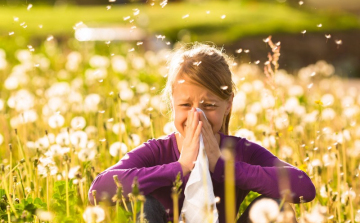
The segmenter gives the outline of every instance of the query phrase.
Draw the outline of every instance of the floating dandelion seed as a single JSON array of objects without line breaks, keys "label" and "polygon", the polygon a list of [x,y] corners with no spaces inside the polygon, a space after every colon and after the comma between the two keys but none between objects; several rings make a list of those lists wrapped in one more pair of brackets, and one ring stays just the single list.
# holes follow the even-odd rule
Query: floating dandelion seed
[{"label": "floating dandelion seed", "polygon": [[304,2],[303,1],[299,1],[299,4],[300,6],[304,4]]},{"label": "floating dandelion seed", "polygon": [[112,42],[110,41],[106,41],[105,44],[108,45]]},{"label": "floating dandelion seed", "polygon": [[267,61],[263,64],[265,65],[269,65],[270,63],[270,61]]},{"label": "floating dandelion seed", "polygon": [[100,79],[99,82],[102,83],[103,81],[103,79]]},{"label": "floating dandelion seed", "polygon": [[240,47],[240,49],[236,50],[236,53],[241,53],[243,51]]},{"label": "floating dandelion seed", "polygon": [[223,85],[225,86],[221,86],[219,87],[223,90],[227,90],[228,88],[228,86],[227,86]]},{"label": "floating dandelion seed", "polygon": [[157,88],[155,87],[151,87],[150,90],[153,91]]},{"label": "floating dandelion seed", "polygon": [[132,26],[131,29],[136,29],[137,27],[136,26]]},{"label": "floating dandelion seed", "polygon": [[156,4],[153,2],[149,4],[152,6],[154,6]]},{"label": "floating dandelion seed", "polygon": [[27,8],[28,12],[33,6],[32,3],[31,5],[30,3]]},{"label": "floating dandelion seed", "polygon": [[189,14],[185,14],[187,15],[182,16],[182,19],[188,18],[189,16]]},{"label": "floating dandelion seed", "polygon": [[130,20],[130,16],[125,16],[127,17],[123,17],[124,21],[128,20],[129,18]]},{"label": "floating dandelion seed", "polygon": [[169,2],[166,0],[165,0],[161,2],[160,5],[163,9],[167,4]]},{"label": "floating dandelion seed", "polygon": [[48,36],[46,40],[49,41],[53,40],[55,38],[51,35],[49,36]]},{"label": "floating dandelion seed", "polygon": [[216,196],[218,197],[215,197],[215,203],[219,203],[220,201],[220,197]]},{"label": "floating dandelion seed", "polygon": [[318,28],[322,27],[322,24],[321,23],[317,25]]},{"label": "floating dandelion seed", "polygon": [[263,42],[267,43],[268,41],[269,43],[270,38],[269,37],[265,39],[263,39]]},{"label": "floating dandelion seed", "polygon": [[221,18],[221,19],[225,19],[226,17],[226,15],[222,15]]},{"label": "floating dandelion seed", "polygon": [[316,75],[316,72],[313,72],[309,75],[312,77]]},{"label": "floating dandelion seed", "polygon": [[199,66],[200,65],[202,61],[197,61],[199,62],[194,62],[193,65]]},{"label": "floating dandelion seed", "polygon": [[182,79],[177,82],[180,84],[181,84],[185,82],[186,81]]},{"label": "floating dandelion seed", "polygon": [[253,63],[258,64],[260,63],[260,60],[258,60]]},{"label": "floating dandelion seed", "polygon": [[164,40],[165,39],[165,35],[156,35],[156,38],[159,39]]},{"label": "floating dandelion seed", "polygon": [[98,111],[99,113],[104,114],[105,112],[105,110],[102,110]]},{"label": "floating dandelion seed", "polygon": [[41,65],[39,64],[34,64],[34,67],[39,67]]},{"label": "floating dandelion seed", "polygon": [[116,54],[112,53],[111,56],[112,57]]},{"label": "floating dandelion seed", "polygon": [[143,42],[137,42],[137,46],[142,45],[143,45]]},{"label": "floating dandelion seed", "polygon": [[128,22],[131,23],[135,22],[134,21],[134,19],[132,19]]},{"label": "floating dandelion seed", "polygon": [[24,26],[25,24],[25,22],[23,22],[19,24],[21,25],[19,26]]},{"label": "floating dandelion seed", "polygon": [[210,14],[210,11],[206,11],[206,14]]},{"label": "floating dandelion seed", "polygon": [[279,46],[281,45],[281,44],[280,40],[279,42],[278,42],[274,45]]},{"label": "floating dandelion seed", "polygon": [[134,12],[133,13],[134,16],[139,15],[140,11],[140,10],[136,8],[137,9],[133,9]]},{"label": "floating dandelion seed", "polygon": [[233,65],[231,66],[235,66],[239,65],[235,62],[231,64]]},{"label": "floating dandelion seed", "polygon": [[99,140],[101,142],[105,142],[107,140],[104,138]]},{"label": "floating dandelion seed", "polygon": [[338,45],[342,45],[342,40],[335,40],[335,43]]},{"label": "floating dandelion seed", "polygon": [[105,7],[107,8],[105,9],[110,10],[111,9],[111,5],[109,5]]},{"label": "floating dandelion seed", "polygon": [[304,30],[300,32],[302,33],[303,34],[304,34],[308,31]]},{"label": "floating dandelion seed", "polygon": [[114,3],[112,2],[116,2],[116,0],[109,0],[109,2]]},{"label": "floating dandelion seed", "polygon": [[166,42],[166,45],[170,45],[171,43],[170,42]]},{"label": "floating dandelion seed", "polygon": [[329,34],[325,34],[325,37],[328,39],[332,38],[331,37],[331,35]]},{"label": "floating dandelion seed", "polygon": [[27,28],[27,25],[24,25],[23,28]]},{"label": "floating dandelion seed", "polygon": [[131,48],[131,50],[130,48],[128,52],[132,52],[136,50],[133,48]]},{"label": "floating dandelion seed", "polygon": [[310,83],[307,87],[308,89],[312,88],[313,84],[314,83]]},{"label": "floating dandelion seed", "polygon": [[204,100],[201,100],[200,102],[201,104],[204,103]]},{"label": "floating dandelion seed", "polygon": [[10,36],[14,34],[14,32],[9,32],[9,34]]},{"label": "floating dandelion seed", "polygon": [[244,52],[245,53],[249,53],[251,51],[249,49],[245,49]]}]

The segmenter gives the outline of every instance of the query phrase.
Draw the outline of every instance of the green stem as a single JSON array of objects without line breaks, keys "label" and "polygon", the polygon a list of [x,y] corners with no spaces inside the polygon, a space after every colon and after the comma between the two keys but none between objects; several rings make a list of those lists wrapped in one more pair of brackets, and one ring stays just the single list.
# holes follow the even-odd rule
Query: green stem
[{"label": "green stem", "polygon": [[[66,163],[65,166],[65,170],[66,186],[66,214],[68,218],[70,216],[69,201],[69,195],[68,180],[68,164]],[[68,161],[64,161],[66,162],[67,162]]]},{"label": "green stem", "polygon": [[16,169],[19,175],[20,181],[22,188],[22,192],[23,190],[24,197],[26,197],[25,190],[23,184],[22,177],[19,169],[17,167]]}]

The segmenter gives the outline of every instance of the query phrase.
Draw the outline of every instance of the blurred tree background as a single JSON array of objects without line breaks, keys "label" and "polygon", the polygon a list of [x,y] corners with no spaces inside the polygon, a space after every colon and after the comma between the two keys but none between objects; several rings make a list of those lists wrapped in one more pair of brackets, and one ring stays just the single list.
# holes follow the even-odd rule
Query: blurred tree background
[{"label": "blurred tree background", "polygon": [[[282,41],[282,56],[280,60],[280,67],[294,73],[302,67],[320,60],[324,60],[335,65],[337,74],[348,77],[360,77],[360,66],[358,62],[360,58],[360,21],[359,17],[360,7],[360,0],[346,0],[342,1],[330,0],[257,0],[227,1],[177,1],[100,0],[2,0],[0,18],[2,22],[0,26],[0,47],[13,49],[30,45],[39,45],[47,36],[52,35],[61,43],[65,43],[74,38],[74,25],[81,21],[89,27],[134,27],[144,32],[147,36],[143,39],[145,48],[154,49],[167,46],[158,42],[156,36],[162,36],[163,43],[169,41],[171,45],[178,41],[210,41],[225,48],[231,54],[235,54],[238,49],[249,49],[249,54],[237,55],[242,62],[265,61],[268,50],[262,40],[271,34],[275,41]],[[139,9],[141,13],[136,16],[132,15],[134,9]],[[14,17],[19,17],[19,22],[14,22]],[[131,15],[131,20],[123,19]],[[31,3],[32,9],[27,8]],[[12,44],[7,43],[12,40]]]}]

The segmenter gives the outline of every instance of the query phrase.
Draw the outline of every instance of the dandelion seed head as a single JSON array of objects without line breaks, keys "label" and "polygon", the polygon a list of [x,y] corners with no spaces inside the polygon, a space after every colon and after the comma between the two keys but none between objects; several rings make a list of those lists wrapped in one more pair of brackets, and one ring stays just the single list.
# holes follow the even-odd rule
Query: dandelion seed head
[{"label": "dandelion seed head", "polygon": [[304,30],[300,32],[302,33],[303,34],[304,34],[308,31]]},{"label": "dandelion seed head", "polygon": [[300,6],[304,4],[304,2],[303,1],[299,1],[299,3],[298,3]]},{"label": "dandelion seed head", "polygon": [[19,20],[19,18],[17,17],[15,17],[13,18],[15,22],[18,22]]},{"label": "dandelion seed head", "polygon": [[221,18],[221,19],[225,19],[226,17],[226,15],[222,15]]},{"label": "dandelion seed head", "polygon": [[241,53],[243,51],[240,47],[240,49],[238,49],[237,48],[236,53]]},{"label": "dandelion seed head", "polygon": [[169,0],[163,0],[160,4],[161,7],[163,8],[167,5],[168,1]]},{"label": "dandelion seed head", "polygon": [[253,63],[258,64],[260,63],[260,60],[258,60]]},{"label": "dandelion seed head", "polygon": [[30,4],[27,6],[27,10],[29,11],[33,6],[34,5]]},{"label": "dandelion seed head", "polygon": [[127,17],[123,17],[124,22],[125,21],[131,18],[129,17],[131,16],[125,16]]},{"label": "dandelion seed head", "polygon": [[331,37],[331,35],[329,34],[325,34],[325,37],[328,39],[332,38]]},{"label": "dandelion seed head", "polygon": [[189,14],[185,14],[187,15],[182,16],[182,19],[188,18],[189,16]]},{"label": "dandelion seed head", "polygon": [[227,90],[228,88],[228,86],[224,85],[219,87],[223,90]]},{"label": "dandelion seed head", "polygon": [[111,5],[109,5],[105,7],[107,8],[105,9],[110,10],[111,9]]},{"label": "dandelion seed head", "polygon": [[51,35],[49,36],[48,36],[46,40],[49,41],[53,40],[55,38]]},{"label": "dandelion seed head", "polygon": [[318,29],[319,28],[322,27],[322,26],[321,22],[320,24],[317,24]]},{"label": "dandelion seed head", "polygon": [[249,49],[245,49],[244,52],[245,53],[249,53],[251,51]]},{"label": "dandelion seed head", "polygon": [[87,207],[84,213],[83,212],[83,217],[86,223],[90,223],[97,222],[95,223],[102,222],[105,218],[105,212],[102,208],[98,206],[93,206],[95,207]]},{"label": "dandelion seed head", "polygon": [[342,45],[343,41],[342,43],[342,40],[335,40],[335,43],[338,45]]}]

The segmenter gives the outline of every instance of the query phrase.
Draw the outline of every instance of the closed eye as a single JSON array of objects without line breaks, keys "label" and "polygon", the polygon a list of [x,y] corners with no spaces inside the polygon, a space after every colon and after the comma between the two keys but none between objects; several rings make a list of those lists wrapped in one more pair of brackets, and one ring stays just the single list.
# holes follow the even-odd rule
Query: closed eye
[{"label": "closed eye", "polygon": [[190,107],[192,105],[188,104],[180,104],[181,107]]}]

